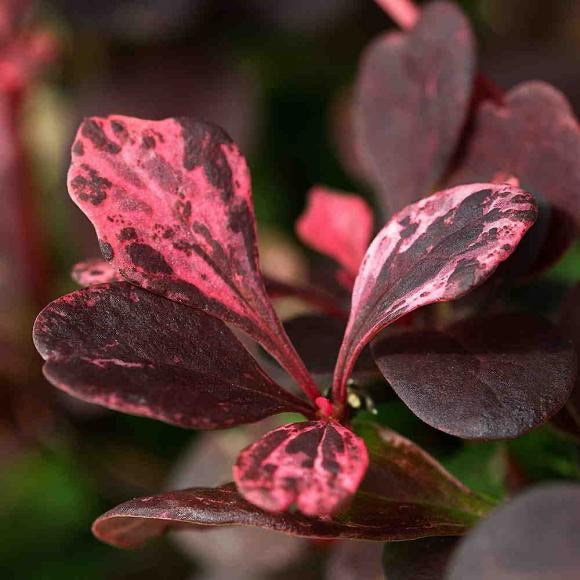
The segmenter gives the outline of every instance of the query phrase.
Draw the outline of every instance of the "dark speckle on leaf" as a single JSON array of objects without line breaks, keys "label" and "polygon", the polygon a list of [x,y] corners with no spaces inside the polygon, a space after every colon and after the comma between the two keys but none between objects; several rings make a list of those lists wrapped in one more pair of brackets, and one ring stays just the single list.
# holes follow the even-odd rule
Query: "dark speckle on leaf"
[{"label": "dark speckle on leaf", "polygon": [[116,154],[121,151],[121,147],[116,143],[110,140],[106,135],[102,127],[102,124],[92,119],[86,119],[82,125],[81,134],[92,142],[96,148],[107,153]]},{"label": "dark speckle on leaf", "polygon": [[101,251],[103,256],[106,261],[110,261],[112,260],[114,256],[114,252],[112,246],[108,242],[101,240],[99,241],[100,249]]},{"label": "dark speckle on leaf", "polygon": [[170,274],[174,271],[165,260],[162,254],[147,244],[134,243],[127,246],[127,251],[134,265],[150,273]]}]

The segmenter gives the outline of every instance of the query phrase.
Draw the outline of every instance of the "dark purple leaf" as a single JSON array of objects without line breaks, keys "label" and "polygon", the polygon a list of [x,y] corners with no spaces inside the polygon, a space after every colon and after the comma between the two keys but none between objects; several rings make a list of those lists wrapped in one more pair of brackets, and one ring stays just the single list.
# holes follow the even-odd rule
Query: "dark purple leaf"
[{"label": "dark purple leaf", "polygon": [[321,311],[333,317],[340,319],[347,319],[348,313],[338,299],[326,291],[318,288],[297,286],[278,280],[266,277],[264,278],[267,291],[271,299],[291,297],[297,298]]},{"label": "dark purple leaf", "polygon": [[70,195],[96,227],[104,258],[111,262],[124,278],[165,297],[201,309],[241,328],[265,347],[294,377],[314,400],[319,394],[305,368],[288,340],[267,296],[259,269],[249,170],[242,155],[226,133],[216,126],[183,118],[160,121],[148,121],[122,116],[104,118],[88,118],[81,125],[72,149],[73,155],[68,181]]},{"label": "dark purple leaf", "polygon": [[563,94],[548,84],[535,81],[520,84],[508,92],[501,105],[488,100],[482,104],[475,120],[474,133],[470,141],[466,159],[451,180],[451,185],[475,181],[492,181],[499,175],[509,175],[519,180],[519,185],[530,192],[539,194],[560,211],[571,216],[580,226],[580,163],[580,130],[571,106]]},{"label": "dark purple leaf", "polygon": [[471,520],[451,510],[441,510],[409,503],[391,502],[379,496],[363,493],[357,494],[349,509],[334,518],[312,518],[296,513],[274,513],[264,511],[243,499],[232,484],[218,488],[195,488],[131,500],[114,508],[96,520],[93,526],[93,533],[101,540],[117,547],[128,548],[139,547],[148,540],[158,536],[170,529],[204,531],[213,526],[243,526],[260,527],[294,535],[316,539],[362,539],[384,541],[412,539],[430,535],[456,535],[464,533]]},{"label": "dark purple leaf", "polygon": [[[284,326],[288,335],[309,371],[315,375],[321,375],[325,378],[332,375],[346,326],[345,322],[338,319],[320,315],[303,315],[285,322]],[[358,380],[363,380],[380,375],[368,349],[365,349],[357,361],[353,375]]]},{"label": "dark purple leaf", "polygon": [[354,421],[355,431],[365,440],[370,456],[369,470],[360,490],[387,498],[391,501],[395,501],[417,505],[424,505],[445,510],[452,510],[470,517],[474,521],[489,510],[493,506],[487,500],[477,495],[450,474],[431,456],[412,442],[393,431],[368,422]]},{"label": "dark purple leaf", "polygon": [[373,215],[369,206],[361,197],[319,186],[310,190],[308,197],[308,206],[296,223],[296,233],[303,242],[318,251],[332,258],[343,268],[340,280],[347,288],[351,288],[371,238],[373,227]]},{"label": "dark purple leaf", "polygon": [[576,356],[572,345],[553,324],[541,318],[525,314],[509,315],[503,314],[461,321],[441,331],[427,330],[397,332],[376,340],[371,347],[378,367],[392,387],[411,410],[429,425],[453,435],[469,439],[491,439],[516,437],[544,423],[564,405],[571,391],[576,375]]},{"label": "dark purple leaf", "polygon": [[308,405],[280,388],[262,371],[224,323],[209,316],[126,283],[95,286],[65,296],[48,305],[37,318],[34,328],[35,346],[46,361],[44,369],[46,378],[57,387],[79,398],[124,412],[153,418],[184,427],[205,429],[218,428],[256,421],[273,414],[285,411],[293,411],[313,415]]},{"label": "dark purple leaf", "polygon": [[469,24],[458,7],[450,3],[438,2],[429,5],[424,9],[417,25],[408,33],[390,32],[377,39],[366,51],[361,62],[356,89],[355,106],[357,141],[361,159],[376,187],[385,213],[390,215],[429,193],[444,174],[457,144],[467,111],[472,90],[475,65],[473,39]]},{"label": "dark purple leaf", "polygon": [[286,511],[294,505],[305,515],[324,516],[334,513],[343,507],[357,490],[368,466],[368,456],[364,442],[350,430],[333,420],[323,420],[289,424],[271,431],[241,452],[233,470],[234,479],[241,494],[250,502],[266,510],[275,512]]},{"label": "dark purple leaf", "polygon": [[447,578],[451,580],[486,580],[490,579],[539,580],[577,580],[580,566],[580,485],[563,483],[536,488],[525,493],[499,508],[477,526],[460,544],[452,559]]},{"label": "dark purple leaf", "polygon": [[350,317],[338,359],[334,380],[334,396],[337,401],[343,401],[346,384],[359,354],[367,343],[384,328],[415,309],[431,303],[459,298],[487,279],[502,261],[509,256],[536,218],[536,207],[531,194],[506,184],[471,184],[439,192],[404,209],[393,217],[379,233],[370,245],[360,270],[354,287]]},{"label": "dark purple leaf", "polygon": [[392,542],[384,544],[383,557],[383,565],[385,576],[388,580],[443,580],[445,576],[445,571],[450,558],[458,542],[458,537],[430,537],[406,542]]}]

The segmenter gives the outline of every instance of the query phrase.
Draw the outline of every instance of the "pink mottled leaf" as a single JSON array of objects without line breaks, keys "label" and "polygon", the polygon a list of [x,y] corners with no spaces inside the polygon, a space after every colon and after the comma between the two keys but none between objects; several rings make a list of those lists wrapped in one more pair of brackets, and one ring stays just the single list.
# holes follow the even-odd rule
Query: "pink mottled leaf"
[{"label": "pink mottled leaf", "polygon": [[369,247],[355,283],[349,321],[338,359],[334,380],[335,400],[343,402],[346,383],[358,356],[366,344],[384,328],[415,309],[431,303],[459,298],[489,277],[501,262],[509,256],[535,220],[537,212],[533,197],[528,193],[506,184],[470,184],[439,192],[407,207],[393,217],[379,233]]},{"label": "pink mottled leaf", "polygon": [[76,397],[120,411],[153,418],[184,427],[203,429],[219,428],[256,421],[273,414],[287,411],[300,412],[312,417],[313,411],[308,405],[280,388],[262,371],[224,323],[208,315],[126,283],[121,282],[108,285],[95,286],[69,294],[53,302],[40,313],[34,325],[34,339],[37,349],[46,361],[43,373],[52,384]]},{"label": "pink mottled leaf", "polygon": [[308,205],[305,211],[296,223],[296,232],[302,241],[316,250],[334,259],[343,269],[347,285],[351,288],[372,235],[373,223],[373,216],[372,211],[366,202],[359,196],[344,193],[319,186],[311,189],[308,195]]},{"label": "pink mottled leaf", "polygon": [[115,269],[111,263],[99,258],[92,258],[74,265],[71,271],[71,277],[80,287],[86,287],[104,283],[124,280]]},{"label": "pink mottled leaf", "polygon": [[564,405],[573,387],[577,369],[576,357],[573,346],[553,324],[539,317],[521,314],[501,314],[461,321],[441,330],[417,330],[393,332],[372,342],[372,351],[379,368],[394,390],[415,414],[430,425],[453,435],[469,439],[492,439],[516,437],[544,423]]},{"label": "pink mottled leaf", "polygon": [[268,511],[278,512],[287,510],[294,505],[305,515],[327,515],[338,511],[355,493],[367,469],[368,457],[364,442],[351,431],[335,421],[329,420],[289,424],[272,431],[244,450],[240,455],[233,471],[235,481],[241,494],[250,502]]},{"label": "pink mottled leaf", "polygon": [[446,576],[450,580],[486,580],[490,579],[523,580],[577,580],[580,567],[580,485],[569,483],[560,483],[537,487],[524,493],[499,508],[475,527],[473,531],[462,541],[454,554]]},{"label": "pink mottled leaf", "polygon": [[314,400],[319,393],[287,338],[267,296],[259,269],[249,170],[246,161],[228,135],[218,127],[186,118],[149,121],[120,116],[86,119],[79,129],[72,150],[72,162],[68,177],[70,195],[96,227],[104,257],[129,281],[168,298],[204,310],[225,321],[237,325],[259,342],[289,371]]},{"label": "pink mottled leaf", "polygon": [[390,32],[380,37],[366,50],[360,65],[355,98],[355,125],[360,156],[375,186],[385,213],[390,215],[430,192],[444,174],[456,147],[468,108],[473,83],[475,64],[473,40],[469,24],[457,6],[446,2],[436,2],[425,7],[417,25],[408,33]]}]

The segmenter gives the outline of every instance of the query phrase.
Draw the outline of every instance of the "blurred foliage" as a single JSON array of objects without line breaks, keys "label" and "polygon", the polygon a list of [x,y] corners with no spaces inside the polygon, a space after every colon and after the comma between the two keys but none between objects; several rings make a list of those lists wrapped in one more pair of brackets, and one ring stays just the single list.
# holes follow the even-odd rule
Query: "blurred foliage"
[{"label": "blurred foliage", "polygon": [[[28,98],[23,131],[31,159],[38,204],[51,265],[48,300],[74,288],[67,274],[73,262],[98,251],[92,231],[66,195],[65,176],[69,158],[68,145],[80,115],[89,114],[99,103],[89,102],[92,95],[109,94],[115,70],[129,74],[161,52],[177,66],[167,73],[166,95],[180,92],[184,77],[198,78],[189,60],[192,53],[226,55],[241,71],[250,71],[256,83],[255,121],[248,149],[258,224],[293,234],[293,223],[303,207],[305,193],[315,183],[371,195],[350,177],[340,163],[330,128],[331,109],[338,95],[352,83],[361,51],[374,36],[392,24],[371,0],[343,9],[349,2],[329,2],[340,11],[330,17],[319,9],[308,13],[308,1],[295,4],[307,12],[289,21],[275,12],[278,6],[291,4],[293,0],[146,1],[39,0],[37,18],[52,29],[61,42],[61,56],[42,81],[34,87]],[[196,434],[145,419],[114,414],[54,396],[54,432],[38,441],[26,441],[5,457],[0,478],[0,570],[3,578],[72,580],[152,578],[182,579],[191,577],[194,567],[166,538],[133,553],[115,550],[97,542],[90,533],[91,520],[110,507],[133,496],[161,490],[172,465]],[[541,3],[462,0],[480,40],[485,71],[500,82],[520,80],[520,75],[549,79],[568,93],[576,107],[580,101],[580,69],[577,65],[580,24],[578,7],[564,0]],[[398,398],[389,393],[371,418],[394,429],[434,454],[456,477],[477,491],[499,500],[528,482],[567,478],[580,479],[579,445],[545,427],[507,443],[469,443],[436,431],[417,419]],[[509,298],[520,307],[553,315],[566,287],[580,279],[580,246],[576,245],[541,280],[519,286]],[[147,86],[132,87],[129,77],[126,88],[140,102],[147,99]],[[182,101],[195,101],[196,95],[185,94]],[[531,42],[535,50],[524,60]],[[45,382],[39,387],[53,393]],[[550,58],[537,59],[538,52]]]}]

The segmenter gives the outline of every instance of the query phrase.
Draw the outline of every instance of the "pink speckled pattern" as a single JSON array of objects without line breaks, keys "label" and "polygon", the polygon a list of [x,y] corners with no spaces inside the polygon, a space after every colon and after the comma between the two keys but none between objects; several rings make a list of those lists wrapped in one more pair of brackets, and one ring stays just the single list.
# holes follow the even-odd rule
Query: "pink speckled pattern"
[{"label": "pink speckled pattern", "polygon": [[385,327],[417,308],[435,302],[459,298],[489,277],[500,263],[509,256],[536,219],[537,209],[532,195],[508,184],[489,184],[482,183],[460,186],[437,193],[405,208],[393,217],[374,239],[367,252],[355,283],[350,316],[335,371],[334,382],[334,398],[343,401],[347,381],[356,360],[363,347]]},{"label": "pink speckled pattern", "polygon": [[249,501],[267,511],[285,511],[294,505],[305,515],[329,515],[340,509],[356,491],[366,471],[368,464],[368,453],[364,442],[350,430],[332,420],[288,424],[270,432],[241,453],[233,470],[234,479],[241,494]]},{"label": "pink speckled pattern", "polygon": [[127,280],[168,298],[206,311],[241,328],[263,345],[293,376],[313,400],[320,394],[287,338],[267,296],[259,270],[249,171],[245,159],[226,133],[216,126],[183,118],[151,121],[119,116],[105,118],[88,118],[81,125],[72,148],[72,162],[68,177],[69,191],[73,199],[95,226],[103,254]]}]

